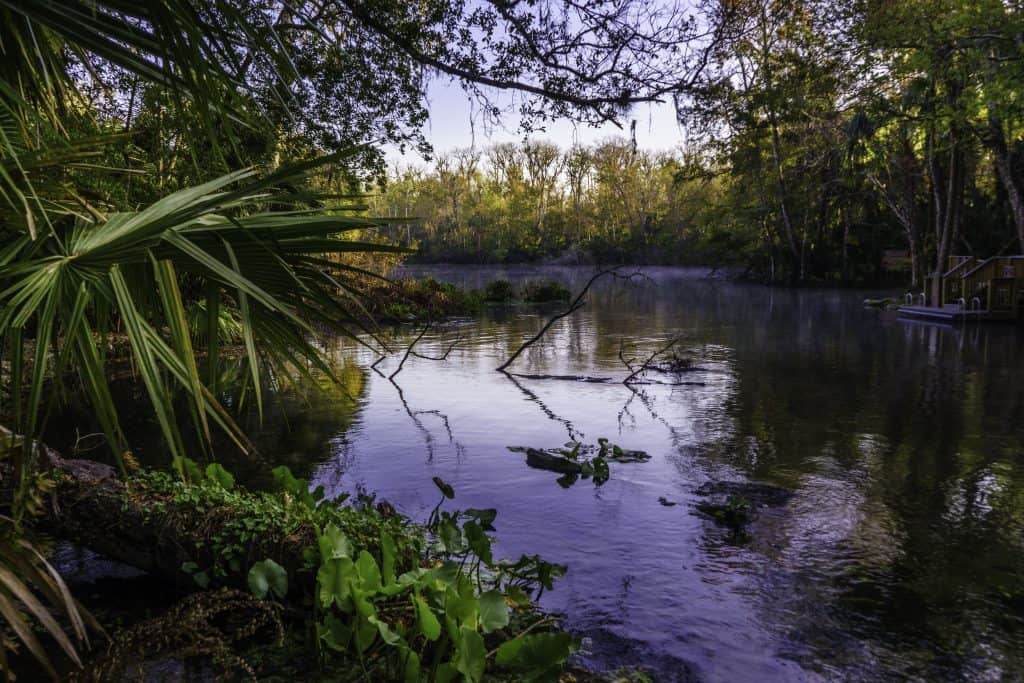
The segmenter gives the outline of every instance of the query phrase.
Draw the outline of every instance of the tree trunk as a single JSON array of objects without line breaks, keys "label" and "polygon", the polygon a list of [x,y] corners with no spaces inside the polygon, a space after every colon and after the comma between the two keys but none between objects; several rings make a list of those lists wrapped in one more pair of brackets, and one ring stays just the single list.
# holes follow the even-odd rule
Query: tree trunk
[{"label": "tree trunk", "polygon": [[928,153],[929,174],[931,179],[935,218],[935,236],[936,252],[932,276],[930,303],[937,306],[941,300],[941,276],[947,268],[952,243],[959,226],[963,192],[962,153],[956,131],[951,129],[948,161],[945,168],[940,167],[935,150],[934,130]]},{"label": "tree trunk", "polygon": [[781,145],[779,132],[775,120],[774,113],[770,113],[773,158],[776,175],[776,184],[781,216],[787,242],[792,258],[794,268],[791,278],[796,278],[798,274],[798,268],[801,260],[800,251],[796,242],[795,233],[789,209],[788,196],[781,156]]},{"label": "tree trunk", "polygon": [[1007,144],[1001,121],[991,108],[988,110],[989,143],[993,150],[997,173],[1007,193],[1012,215],[1017,233],[1021,253],[1024,254],[1024,192],[1019,181],[1014,175],[1014,157]]}]

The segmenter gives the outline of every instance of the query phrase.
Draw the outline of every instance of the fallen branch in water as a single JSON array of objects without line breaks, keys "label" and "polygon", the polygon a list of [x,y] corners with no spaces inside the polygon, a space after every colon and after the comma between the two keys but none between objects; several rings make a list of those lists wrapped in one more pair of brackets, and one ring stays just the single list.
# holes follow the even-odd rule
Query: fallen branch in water
[{"label": "fallen branch in water", "polygon": [[639,270],[624,276],[618,272],[623,266],[615,266],[611,268],[600,270],[594,274],[565,310],[559,313],[548,320],[538,333],[523,343],[512,355],[508,360],[495,370],[506,373],[507,368],[528,348],[541,339],[554,324],[560,320],[573,314],[585,305],[585,298],[592,285],[603,276],[610,275],[615,278],[624,280],[645,277]]},{"label": "fallen branch in water", "polygon": [[432,325],[429,321],[423,327],[417,337],[409,344],[396,370],[392,374],[388,376],[388,380],[393,380],[394,377],[400,373],[403,368],[406,361],[413,352],[415,345],[421,340]]},{"label": "fallen branch in water", "polygon": [[[433,361],[442,361],[447,360],[450,354],[463,340],[463,336],[460,332],[451,344],[445,349],[443,353],[437,356],[432,356],[420,353],[415,350],[416,345],[420,342],[429,330],[433,327],[433,323],[427,322],[406,349],[398,366],[387,378],[392,379],[401,372],[407,360],[412,357]],[[369,367],[381,374],[377,367],[387,356],[382,355]]]},{"label": "fallen branch in water", "polygon": [[621,383],[627,384],[637,383],[636,378],[655,368],[652,364],[657,358],[666,353],[676,346],[681,340],[677,337],[670,340],[666,345],[655,350],[641,365],[637,366],[631,365],[637,359],[627,361],[624,356],[624,345],[620,343],[619,358],[625,364],[630,373]]},{"label": "fallen branch in water", "polygon": [[411,355],[424,360],[437,361],[442,361],[447,360],[451,352],[460,344],[463,339],[461,331],[442,354],[438,356],[430,356],[414,351],[410,348]]},{"label": "fallen branch in water", "polygon": [[504,373],[520,379],[535,380],[546,380],[575,381],[587,383],[609,383],[613,381],[613,378],[607,377],[582,376],[578,375],[559,375],[539,374],[507,373]]},{"label": "fallen branch in water", "polygon": [[633,381],[628,383],[628,386],[650,386],[654,385],[665,386],[698,386],[700,387],[707,386],[707,383],[702,381],[679,381],[671,382],[651,380],[645,380],[643,381]]}]

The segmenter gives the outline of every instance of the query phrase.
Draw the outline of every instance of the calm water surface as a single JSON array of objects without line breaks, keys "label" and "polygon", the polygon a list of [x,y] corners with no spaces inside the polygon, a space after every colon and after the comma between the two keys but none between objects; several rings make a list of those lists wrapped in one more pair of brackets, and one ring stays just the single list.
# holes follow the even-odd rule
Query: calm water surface
[{"label": "calm water surface", "polygon": [[[547,608],[565,613],[569,627],[590,639],[588,663],[602,667],[647,665],[664,680],[748,681],[789,680],[1024,680],[1024,332],[1013,326],[946,327],[909,323],[861,306],[865,292],[774,289],[703,279],[697,270],[649,269],[653,282],[639,287],[603,282],[584,310],[563,321],[515,364],[518,373],[625,377],[619,345],[643,355],[675,335],[700,370],[686,374],[686,386],[601,384],[505,377],[494,370],[551,311],[534,307],[499,308],[430,333],[418,350],[439,355],[458,334],[463,338],[444,363],[410,358],[394,383],[365,369],[376,357],[338,342],[337,357],[351,359],[349,387],[358,395],[358,410],[340,409],[341,396],[326,396],[292,410],[291,432],[271,420],[259,437],[267,452],[279,452],[332,492],[371,491],[413,518],[424,519],[439,497],[430,477],[438,476],[454,485],[458,507],[494,507],[501,554],[536,553],[571,570],[542,601]],[[611,479],[599,488],[585,481],[564,490],[552,473],[529,468],[508,446],[556,447],[572,438],[592,443],[601,437],[654,456],[648,463],[612,465]],[[762,511],[743,541],[694,511],[700,485],[719,480],[767,482],[796,492],[787,505]],[[515,270],[434,268],[415,271],[474,287],[501,276],[518,281],[543,274],[577,289],[591,274],[587,269]],[[379,366],[386,376],[398,366],[396,355]]]}]

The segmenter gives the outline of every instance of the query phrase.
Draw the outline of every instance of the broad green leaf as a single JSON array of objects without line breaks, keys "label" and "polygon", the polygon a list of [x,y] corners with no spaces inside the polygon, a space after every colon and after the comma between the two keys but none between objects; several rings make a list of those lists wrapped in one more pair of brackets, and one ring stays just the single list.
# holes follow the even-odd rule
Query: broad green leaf
[{"label": "broad green leaf", "polygon": [[413,649],[406,649],[403,651],[404,663],[404,677],[405,683],[419,683],[420,679],[420,673],[421,664],[419,655]]},{"label": "broad green leaf", "polygon": [[355,605],[356,613],[364,618],[369,618],[377,615],[376,603],[372,601],[372,594],[361,589],[353,585],[352,598]]},{"label": "broad green leaf", "polygon": [[320,640],[325,643],[328,647],[334,650],[343,652],[347,650],[347,646],[352,634],[350,624],[330,613],[326,614],[323,622],[317,624],[317,634]]},{"label": "broad green leaf", "polygon": [[354,565],[349,557],[339,557],[324,561],[317,573],[318,594],[321,606],[326,608],[333,604],[337,604],[339,608],[345,611],[351,611],[351,584],[355,577]]},{"label": "broad green leaf", "polygon": [[509,609],[503,594],[497,590],[491,590],[479,595],[479,618],[482,631],[488,633],[507,626],[509,622]]},{"label": "broad green leaf", "polygon": [[463,595],[456,593],[453,589],[448,589],[445,601],[445,614],[455,620],[459,626],[468,625],[475,628],[477,624],[477,620],[479,612],[479,603],[477,598],[473,594]]},{"label": "broad green leaf", "polygon": [[357,572],[361,582],[361,589],[368,592],[377,592],[381,587],[381,576],[379,568],[375,559],[368,551],[364,550],[360,552],[355,565]]},{"label": "broad green leaf", "polygon": [[439,525],[437,531],[438,536],[446,552],[450,554],[455,554],[461,552],[464,548],[462,532],[454,519],[449,518],[443,520]]},{"label": "broad green leaf", "polygon": [[376,639],[378,634],[378,630],[376,625],[365,618],[358,619],[355,629],[355,644],[358,652],[363,653],[371,646]]},{"label": "broad green leaf", "polygon": [[286,596],[288,589],[288,579],[286,570],[273,560],[268,558],[253,565],[248,574],[248,584],[251,591],[257,598],[264,599],[269,593],[279,599]]},{"label": "broad green leaf", "polygon": [[484,531],[479,524],[471,520],[464,523],[463,529],[467,543],[471,550],[487,565],[493,564],[493,559],[491,551],[491,542]]},{"label": "broad green leaf", "polygon": [[305,482],[296,478],[288,467],[283,464],[272,469],[271,473],[273,477],[276,489],[294,495],[301,493],[305,488]]},{"label": "broad green leaf", "polygon": [[390,534],[383,532],[380,536],[381,558],[381,568],[382,582],[386,587],[395,583],[395,571],[396,549],[394,540]]},{"label": "broad green leaf", "polygon": [[480,526],[486,531],[494,531],[493,524],[497,514],[496,509],[492,508],[483,509],[469,508],[462,511],[463,515],[475,519]]},{"label": "broad green leaf", "polygon": [[486,663],[486,648],[481,634],[471,627],[464,626],[460,629],[457,654],[453,662],[458,671],[464,675],[466,682],[475,683],[482,680]]},{"label": "broad green leaf", "polygon": [[454,664],[450,662],[445,662],[438,666],[436,674],[434,678],[435,683],[449,683],[455,679],[460,673]]},{"label": "broad green leaf", "polygon": [[382,640],[389,645],[394,646],[402,642],[401,636],[394,632],[387,623],[374,616],[368,617],[368,621],[376,627]]},{"label": "broad green leaf", "polygon": [[570,633],[559,632],[525,634],[505,642],[498,648],[496,659],[497,665],[517,671],[519,679],[524,681],[553,680],[553,678],[576,649],[575,640]]},{"label": "broad green leaf", "polygon": [[346,557],[351,557],[352,551],[352,546],[347,536],[337,527],[332,523],[327,525],[318,538],[318,543],[322,560],[326,562],[328,560]]},{"label": "broad green leaf", "polygon": [[435,641],[440,637],[441,631],[441,626],[439,621],[427,603],[418,595],[414,595],[413,600],[416,612],[418,627],[428,641]]}]

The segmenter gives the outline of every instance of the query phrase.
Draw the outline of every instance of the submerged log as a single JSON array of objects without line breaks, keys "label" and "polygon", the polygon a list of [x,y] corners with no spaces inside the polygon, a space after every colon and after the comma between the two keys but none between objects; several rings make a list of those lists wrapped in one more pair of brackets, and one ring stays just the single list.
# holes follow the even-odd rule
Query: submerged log
[{"label": "submerged log", "polygon": [[527,465],[534,468],[541,469],[567,474],[580,474],[583,470],[581,463],[559,455],[555,455],[542,450],[527,448]]}]

